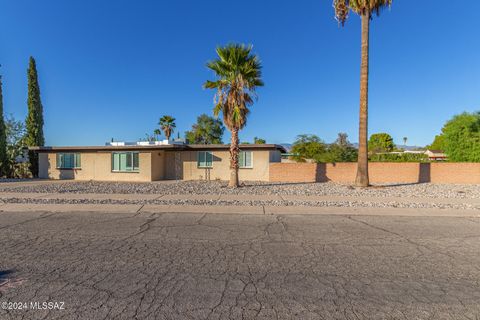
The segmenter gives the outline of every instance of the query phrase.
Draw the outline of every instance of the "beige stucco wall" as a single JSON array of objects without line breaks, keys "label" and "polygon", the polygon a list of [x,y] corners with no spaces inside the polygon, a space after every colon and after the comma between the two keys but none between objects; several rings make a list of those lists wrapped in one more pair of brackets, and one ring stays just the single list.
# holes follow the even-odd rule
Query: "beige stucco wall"
[{"label": "beige stucco wall", "polygon": [[[212,168],[197,168],[197,151],[188,151],[178,152],[180,165],[175,168],[175,152],[166,152],[166,179],[176,179],[176,170],[179,179],[188,180],[229,180],[230,176],[230,158],[229,151],[219,151],[213,150],[213,163]],[[243,168],[239,169],[239,179],[246,181],[269,181],[269,167],[270,161],[280,161],[280,152],[265,150],[252,151],[252,158],[253,168]]]},{"label": "beige stucco wall", "polygon": [[[182,151],[176,152],[159,150],[158,151],[139,152],[139,172],[111,172],[111,152],[81,152],[81,169],[56,169],[56,153],[39,153],[40,178],[113,181],[151,181],[171,179],[196,180],[228,180],[230,176],[230,169],[229,150],[213,151],[213,168],[197,168],[197,151]],[[269,181],[269,162],[280,162],[280,152],[267,150],[252,150],[252,158],[253,168],[239,168],[239,179],[246,181]],[[177,153],[178,163],[175,159]]]},{"label": "beige stucco wall", "polygon": [[151,180],[155,181],[158,180],[162,180],[166,179],[165,173],[166,161],[166,152],[164,151],[160,151],[156,152],[152,152],[151,155]]},{"label": "beige stucco wall", "polygon": [[111,172],[111,152],[81,152],[81,169],[56,169],[56,153],[41,153],[39,156],[39,178],[60,179],[90,180],[111,181],[152,181],[152,157],[151,152],[139,152],[139,172]]}]

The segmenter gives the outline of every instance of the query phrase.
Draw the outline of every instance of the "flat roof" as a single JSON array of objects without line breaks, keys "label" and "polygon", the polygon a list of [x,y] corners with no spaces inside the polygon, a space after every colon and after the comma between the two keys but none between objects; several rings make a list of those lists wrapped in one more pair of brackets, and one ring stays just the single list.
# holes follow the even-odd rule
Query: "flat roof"
[{"label": "flat roof", "polygon": [[[40,153],[57,152],[101,152],[124,151],[153,151],[157,150],[174,151],[208,150],[229,150],[230,145],[224,144],[173,144],[169,145],[148,145],[144,146],[140,145],[114,146],[55,146],[29,147],[28,150],[35,151]],[[283,146],[274,144],[240,144],[239,147],[243,150],[278,150],[282,152],[287,152]]]}]

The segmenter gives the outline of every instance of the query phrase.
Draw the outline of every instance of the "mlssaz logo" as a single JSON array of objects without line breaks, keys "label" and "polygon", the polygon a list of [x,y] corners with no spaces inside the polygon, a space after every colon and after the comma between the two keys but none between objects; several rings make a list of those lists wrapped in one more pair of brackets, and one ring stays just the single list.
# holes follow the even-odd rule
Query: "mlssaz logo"
[{"label": "mlssaz logo", "polygon": [[64,306],[64,302],[41,302],[35,301],[37,302],[30,302],[30,309],[43,310],[65,310]]}]

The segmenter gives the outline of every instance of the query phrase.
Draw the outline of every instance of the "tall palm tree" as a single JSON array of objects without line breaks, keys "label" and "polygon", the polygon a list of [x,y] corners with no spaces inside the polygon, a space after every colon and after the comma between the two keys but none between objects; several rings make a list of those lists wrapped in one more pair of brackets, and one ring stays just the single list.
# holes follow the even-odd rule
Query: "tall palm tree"
[{"label": "tall palm tree", "polygon": [[261,64],[258,56],[252,53],[252,46],[247,46],[243,44],[230,44],[224,47],[218,47],[216,50],[218,57],[214,60],[207,63],[207,67],[215,72],[217,79],[216,81],[205,81],[204,88],[217,90],[214,100],[214,114],[217,118],[222,112],[224,125],[231,131],[230,158],[230,168],[231,172],[230,177],[229,187],[238,187],[239,183],[238,179],[239,131],[246,125],[249,108],[253,103],[256,96],[256,88],[263,85],[261,78]]},{"label": "tall palm tree", "polygon": [[171,135],[176,127],[175,121],[176,119],[168,115],[164,115],[159,121],[159,125],[161,129],[164,133],[167,139],[168,140],[169,140]]},{"label": "tall palm tree", "polygon": [[403,137],[404,146],[406,146],[408,138],[407,137]]},{"label": "tall palm tree", "polygon": [[333,5],[335,9],[336,18],[343,26],[347,19],[350,11],[360,15],[362,23],[362,28],[361,33],[362,37],[361,54],[361,72],[360,95],[359,137],[359,146],[356,182],[357,186],[365,187],[369,185],[368,168],[368,88],[369,66],[369,35],[370,21],[375,12],[378,16],[382,9],[391,5],[393,0],[334,0]]}]

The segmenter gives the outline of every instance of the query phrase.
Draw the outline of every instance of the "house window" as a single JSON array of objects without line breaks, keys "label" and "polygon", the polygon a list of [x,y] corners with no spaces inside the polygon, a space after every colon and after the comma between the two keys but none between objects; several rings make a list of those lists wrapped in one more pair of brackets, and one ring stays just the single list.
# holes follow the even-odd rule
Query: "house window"
[{"label": "house window", "polygon": [[252,156],[252,152],[250,151],[240,151],[239,156],[239,168],[253,168]]},{"label": "house window", "polygon": [[139,152],[113,152],[112,155],[112,172],[139,172]]},{"label": "house window", "polygon": [[200,168],[212,168],[213,157],[213,153],[210,151],[198,151],[197,154],[197,167]]},{"label": "house window", "polygon": [[61,169],[76,169],[81,168],[81,157],[80,153],[57,153],[56,158],[56,168]]}]

